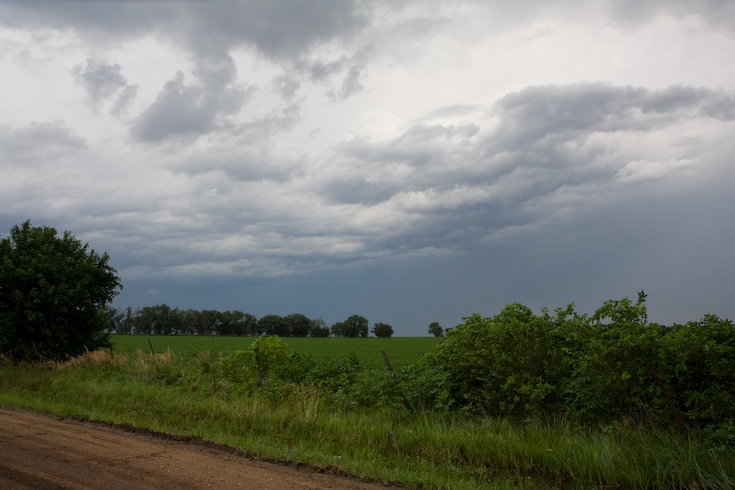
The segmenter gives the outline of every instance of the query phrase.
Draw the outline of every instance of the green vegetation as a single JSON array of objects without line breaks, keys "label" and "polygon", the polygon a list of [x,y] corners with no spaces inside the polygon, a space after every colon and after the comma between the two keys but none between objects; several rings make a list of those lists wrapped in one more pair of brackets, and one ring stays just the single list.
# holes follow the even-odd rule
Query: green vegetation
[{"label": "green vegetation", "polygon": [[[371,479],[433,489],[549,488],[684,489],[723,489],[735,487],[735,329],[731,322],[709,314],[697,322],[666,327],[648,323],[642,292],[637,300],[608,301],[591,316],[576,314],[573,305],[537,315],[521,304],[511,304],[492,317],[471,316],[441,339],[226,337],[166,337],[114,336],[115,352],[95,351],[64,362],[17,365],[8,362],[0,368],[0,403],[63,415],[130,424],[179,435],[193,435],[230,445],[257,456],[339,470]],[[381,357],[385,349],[394,369],[389,369]],[[399,345],[422,344],[401,352]]]},{"label": "green vegetation", "polygon": [[[327,357],[340,358],[354,353],[363,368],[383,368],[385,365],[381,351],[385,350],[395,368],[416,363],[439,343],[439,339],[418,337],[414,338],[402,337],[386,339],[378,338],[336,338],[332,337],[314,338],[303,338],[295,337],[282,340],[299,354],[307,354],[317,357]],[[209,351],[218,356],[249,348],[257,337],[199,336],[176,335],[164,336],[129,335],[111,335],[111,341],[115,352],[130,353],[140,350],[150,352],[149,339],[155,352],[165,352],[169,349],[185,359],[195,359],[199,353]]]},{"label": "green vegetation", "polygon": [[[169,351],[153,356],[143,353],[111,355],[100,350],[64,363],[40,365],[7,365],[0,369],[0,404],[34,409],[61,415],[127,424],[179,435],[194,435],[242,449],[246,453],[282,461],[296,461],[319,468],[333,468],[378,481],[405,483],[408,487],[446,489],[537,488],[732,488],[735,463],[730,452],[713,449],[700,441],[646,426],[617,423],[598,429],[585,429],[565,419],[516,421],[435,410],[401,410],[399,400],[368,408],[356,402],[370,398],[370,393],[341,392],[339,387],[278,383],[274,377],[261,389],[251,389],[252,371],[238,379],[237,360],[246,361],[252,352],[238,351],[218,362],[205,352],[190,363]],[[336,378],[326,376],[329,366],[320,367],[323,380],[360,375],[350,371],[348,359],[331,364]],[[276,350],[286,347],[270,340]],[[267,376],[277,367],[270,365]]]},{"label": "green vegetation", "polygon": [[67,232],[59,238],[55,229],[47,227],[32,227],[29,220],[19,226],[14,226],[7,238],[0,240],[0,351],[16,360],[60,359],[110,345],[104,331],[107,326],[99,310],[117,294],[120,283],[115,270],[108,265],[109,255],[100,255]]},{"label": "green vegetation", "polygon": [[697,322],[667,327],[647,322],[645,295],[642,291],[636,304],[628,299],[607,301],[592,317],[576,314],[573,304],[557,309],[554,316],[545,311],[537,316],[521,304],[507,305],[500,314],[486,319],[474,314],[464,324],[452,329],[428,362],[446,374],[451,399],[462,408],[499,416],[545,416],[563,414],[584,424],[596,424],[629,419],[633,421],[672,425],[685,434],[691,430],[720,435],[735,442],[735,328],[729,320],[710,315]]},{"label": "green vegetation", "polygon": [[[334,323],[330,329],[321,318],[311,319],[300,313],[291,314],[284,316],[269,314],[258,319],[253,315],[237,310],[220,312],[216,310],[183,310],[163,305],[148,306],[134,310],[128,307],[125,311],[108,306],[101,308],[101,313],[106,319],[108,333],[158,335],[203,335],[244,336],[277,335],[281,337],[327,337],[331,335],[338,337],[368,337],[368,319],[358,315],[351,315],[346,321]],[[376,337],[389,337],[393,335],[393,327],[378,321],[371,330]]]}]

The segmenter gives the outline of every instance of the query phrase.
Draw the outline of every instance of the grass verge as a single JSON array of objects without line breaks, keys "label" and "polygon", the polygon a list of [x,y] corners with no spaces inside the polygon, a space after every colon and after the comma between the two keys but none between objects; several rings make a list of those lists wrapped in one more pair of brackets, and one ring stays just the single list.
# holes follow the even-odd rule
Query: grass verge
[{"label": "grass verge", "polygon": [[223,380],[216,384],[197,370],[196,364],[168,352],[154,356],[141,353],[111,355],[97,351],[65,363],[52,363],[41,366],[5,364],[0,370],[0,405],[27,408],[57,415],[131,425],[182,436],[193,436],[228,445],[261,458],[302,463],[318,468],[334,469],[372,480],[399,483],[412,488],[463,490],[525,488],[534,489],[565,488],[646,489],[661,488],[722,489],[735,487],[735,462],[731,453],[710,448],[693,439],[666,432],[620,425],[590,431],[563,420],[514,422],[452,413],[387,409],[346,410],[333,402],[332,395],[312,387],[281,385],[253,391]]}]

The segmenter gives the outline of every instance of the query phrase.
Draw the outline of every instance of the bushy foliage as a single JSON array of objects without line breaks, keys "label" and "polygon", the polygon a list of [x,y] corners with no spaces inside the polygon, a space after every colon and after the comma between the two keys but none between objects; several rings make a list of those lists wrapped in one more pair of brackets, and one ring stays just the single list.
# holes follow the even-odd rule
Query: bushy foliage
[{"label": "bushy foliage", "polygon": [[730,320],[720,318],[712,314],[704,316],[700,321],[670,327],[661,339],[661,346],[657,359],[657,364],[669,385],[676,403],[686,413],[688,420],[698,425],[727,430],[729,438],[735,437],[735,429],[732,422],[735,418],[735,327]]},{"label": "bushy foliage", "polygon": [[9,237],[0,241],[0,351],[17,360],[59,359],[82,354],[100,347],[109,347],[109,338],[104,332],[108,326],[101,310],[117,293],[120,283],[115,270],[109,264],[109,256],[105,253],[100,255],[66,231],[60,238],[55,229],[47,227],[32,227],[29,220],[21,226],[13,226]]},{"label": "bushy foliage", "polygon": [[493,317],[469,316],[463,324],[450,330],[436,349],[417,363],[397,369],[363,369],[354,353],[339,358],[319,357],[292,352],[278,337],[260,337],[250,349],[224,357],[221,369],[228,380],[255,388],[264,386],[272,396],[284,396],[292,390],[312,389],[345,408],[379,407],[414,410],[477,412],[487,415],[519,418],[559,416],[588,425],[622,421],[643,422],[701,431],[725,447],[735,446],[735,328],[731,322],[710,314],[697,322],[664,327],[647,321],[644,293],[634,302],[627,298],[607,301],[591,316],[577,314],[573,304],[550,313],[544,308],[537,316],[528,307],[514,302]]},{"label": "bushy foliage", "polygon": [[529,308],[519,304],[508,305],[498,315],[488,318],[474,315],[465,319],[465,323],[449,331],[446,339],[428,358],[428,364],[446,375],[451,398],[455,405],[491,414],[523,416],[563,413],[585,422],[593,422],[628,419],[670,423],[685,431],[687,427],[718,431],[735,440],[735,430],[726,424],[735,418],[735,329],[730,321],[708,314],[701,321],[667,327],[648,322],[645,304],[645,294],[641,292],[636,303],[628,299],[606,301],[591,317],[576,314],[573,305],[555,311],[554,317],[545,310],[535,316]]},{"label": "bushy foliage", "polygon": [[288,372],[291,365],[291,360],[294,355],[294,351],[281,341],[280,336],[259,337],[245,350],[239,350],[224,357],[221,363],[224,376],[231,381],[239,382],[254,381],[263,386],[267,378],[272,377],[277,378]]},{"label": "bushy foliage", "polygon": [[449,331],[445,340],[431,357],[431,362],[446,372],[450,383],[452,396],[458,403],[496,414],[517,414],[529,412],[537,412],[546,407],[559,408],[569,367],[563,360],[563,343],[559,341],[559,323],[564,321],[566,315],[572,312],[573,307],[558,312],[556,319],[545,313],[541,316],[534,315],[530,309],[516,302],[505,307],[500,314],[490,318],[484,318],[476,314],[464,319],[466,323]]}]

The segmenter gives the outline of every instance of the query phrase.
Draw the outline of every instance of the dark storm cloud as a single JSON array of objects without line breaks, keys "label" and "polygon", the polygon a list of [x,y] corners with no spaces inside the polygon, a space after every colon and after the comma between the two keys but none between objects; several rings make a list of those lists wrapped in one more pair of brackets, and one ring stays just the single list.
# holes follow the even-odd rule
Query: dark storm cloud
[{"label": "dark storm cloud", "polygon": [[[341,145],[333,158],[334,172],[324,180],[321,195],[337,203],[371,206],[402,206],[418,225],[405,227],[400,241],[451,245],[452,240],[466,247],[504,228],[525,226],[545,220],[555,210],[539,204],[555,195],[579,189],[608,188],[630,172],[643,169],[645,162],[626,167],[633,160],[647,160],[646,153],[624,152],[615,143],[596,139],[595,135],[641,135],[697,120],[733,120],[735,98],[726,92],[703,88],[674,86],[658,90],[597,84],[531,87],[500,98],[488,112],[487,130],[476,124],[417,124],[400,137],[385,143],[355,141]],[[671,161],[670,170],[677,168],[678,155],[672,148],[658,153],[654,169],[666,171],[666,161]],[[431,114],[462,114],[455,108]],[[447,240],[453,229],[455,238]]]},{"label": "dark storm cloud", "polygon": [[150,1],[144,2],[121,0],[61,0],[55,1],[39,0],[0,1],[0,25],[16,28],[48,28],[62,30],[70,28],[92,37],[97,41],[110,40],[110,42],[119,42],[129,36],[136,36],[154,29],[166,19],[172,19],[172,11],[170,2],[160,1]]},{"label": "dark storm cloud", "polygon": [[34,123],[27,127],[21,128],[15,128],[0,125],[0,166],[38,166],[46,164],[55,164],[79,153],[87,148],[85,140],[77,135],[61,121]]},{"label": "dark storm cloud", "polygon": [[306,53],[316,44],[338,37],[349,37],[367,25],[372,14],[369,5],[360,1],[313,0],[306,2],[298,0],[252,0],[192,1],[175,2],[165,1],[61,0],[57,1],[26,0],[0,2],[0,23],[10,27],[29,26],[59,29],[71,28],[97,38],[108,38],[109,42],[120,41],[120,36],[135,35],[145,32],[161,32],[174,33],[176,37],[185,40],[191,49],[206,49],[206,45],[219,45],[225,48],[243,44],[252,46],[265,55],[274,59],[292,59]]},{"label": "dark storm cloud", "polygon": [[499,146],[513,148],[526,142],[539,140],[549,135],[587,134],[593,131],[642,131],[667,125],[682,118],[700,117],[729,118],[735,106],[735,100],[731,94],[706,88],[675,86],[653,91],[638,87],[617,87],[604,84],[582,84],[562,87],[554,86],[531,87],[504,97],[497,102],[495,110],[503,122],[496,138],[503,141]]},{"label": "dark storm cloud", "polygon": [[256,47],[258,51],[271,58],[281,60],[291,60],[307,53],[314,45],[336,38],[350,37],[367,25],[371,17],[371,9],[367,2],[355,1],[316,0],[306,2],[299,0],[264,0],[193,3],[192,8],[183,11],[185,27],[195,41],[205,35],[225,45],[247,44]]}]

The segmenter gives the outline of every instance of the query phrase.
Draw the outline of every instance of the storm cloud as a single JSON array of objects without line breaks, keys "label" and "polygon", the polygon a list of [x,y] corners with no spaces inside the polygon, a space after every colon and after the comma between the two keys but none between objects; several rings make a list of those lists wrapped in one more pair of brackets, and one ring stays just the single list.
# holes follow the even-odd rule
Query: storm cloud
[{"label": "storm cloud", "polygon": [[709,312],[735,317],[729,293],[735,287],[730,247],[735,231],[728,218],[735,203],[729,184],[734,179],[735,75],[731,62],[735,9],[725,2],[568,2],[558,6],[534,0],[520,2],[242,1],[38,1],[0,3],[0,90],[14,95],[0,100],[0,232],[26,220],[73,231],[98,250],[108,250],[125,286],[115,305],[136,307],[155,304],[208,309],[240,309],[257,315],[301,312],[333,323],[354,312],[393,325],[399,335],[422,335],[433,320],[450,327],[472,312],[493,314],[508,301],[555,308],[575,300],[582,312],[643,289],[648,293],[653,322],[689,321]]}]

